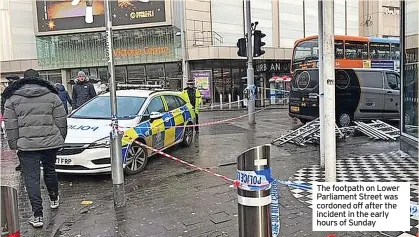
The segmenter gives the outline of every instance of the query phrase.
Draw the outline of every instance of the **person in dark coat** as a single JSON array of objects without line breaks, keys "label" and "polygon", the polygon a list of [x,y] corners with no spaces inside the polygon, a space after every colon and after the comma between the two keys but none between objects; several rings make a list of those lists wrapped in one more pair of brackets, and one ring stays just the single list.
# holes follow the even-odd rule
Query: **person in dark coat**
[{"label": "person in dark coat", "polygon": [[14,83],[2,93],[6,101],[5,105],[4,118],[8,143],[11,150],[16,150],[22,166],[26,188],[32,208],[33,215],[28,222],[34,227],[43,227],[43,209],[40,185],[40,167],[42,162],[44,179],[50,199],[50,205],[51,209],[56,209],[59,205],[58,180],[55,168],[56,158],[58,150],[63,147],[67,133],[67,115],[54,85],[47,81],[40,78],[39,73],[31,68],[24,73],[24,78],[19,80]]},{"label": "person in dark coat", "polygon": [[75,79],[75,83],[73,86],[73,91],[72,95],[73,103],[73,109],[75,109],[79,107],[97,95],[95,90],[93,84],[89,82],[89,79],[88,79],[83,71],[79,71],[78,73],[78,77],[79,78]]},{"label": "person in dark coat", "polygon": [[65,89],[64,85],[57,83],[55,85],[57,89],[59,98],[60,98],[64,106],[64,108],[67,114],[68,114],[68,106],[67,102],[70,103],[71,106],[73,103],[68,93]]},{"label": "person in dark coat", "polygon": [[[19,75],[11,74],[13,75],[7,75],[6,78],[8,81],[8,86],[4,89],[6,90],[15,82],[20,79],[21,79]],[[1,114],[3,118],[4,112],[4,105],[6,100],[2,92],[1,97]],[[21,171],[22,169],[22,167],[20,163],[19,165],[15,167],[16,172],[17,171]],[[3,132],[3,127],[2,130],[2,135],[4,131]]]},{"label": "person in dark coat", "polygon": [[[6,78],[8,81],[8,86],[4,89],[6,90],[11,84],[20,79],[20,76],[16,75],[12,74],[14,75],[10,75],[6,76]],[[4,107],[5,99],[3,95],[3,92],[1,95],[1,113],[3,116],[4,112]]]}]

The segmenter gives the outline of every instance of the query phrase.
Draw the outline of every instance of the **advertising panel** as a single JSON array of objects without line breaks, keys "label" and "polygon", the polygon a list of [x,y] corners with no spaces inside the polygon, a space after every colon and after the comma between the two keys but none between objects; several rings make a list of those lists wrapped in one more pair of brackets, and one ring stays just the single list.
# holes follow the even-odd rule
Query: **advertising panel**
[{"label": "advertising panel", "polygon": [[210,70],[201,70],[197,71],[192,71],[192,77],[195,82],[195,86],[200,90],[201,95],[203,99],[211,99],[211,93],[210,84],[212,80],[212,71]]},{"label": "advertising panel", "polygon": [[52,32],[64,30],[71,30],[87,28],[105,27],[104,4],[104,0],[95,0],[92,5],[93,11],[93,22],[89,24],[85,22],[86,9],[86,5],[85,1],[80,1],[80,3],[76,5],[72,5],[72,0],[53,0],[55,1],[47,0],[37,0],[36,5],[38,22],[38,32]]},{"label": "advertising panel", "polygon": [[[38,33],[43,34],[53,33],[54,34],[61,33],[89,31],[105,27],[105,11],[104,0],[92,0],[93,18],[93,23],[86,23],[86,0],[36,0],[37,24]],[[152,0],[148,2],[142,2],[138,0],[110,0],[112,22],[113,26],[119,26],[134,25],[140,27],[145,24],[145,26],[164,25],[168,23],[170,19],[167,15],[170,11],[166,2],[161,0]]]},{"label": "advertising panel", "polygon": [[128,25],[140,24],[151,23],[156,23],[165,22],[166,18],[165,1],[155,1],[143,2],[136,0],[120,0],[116,1],[111,2],[113,17],[113,26]]}]

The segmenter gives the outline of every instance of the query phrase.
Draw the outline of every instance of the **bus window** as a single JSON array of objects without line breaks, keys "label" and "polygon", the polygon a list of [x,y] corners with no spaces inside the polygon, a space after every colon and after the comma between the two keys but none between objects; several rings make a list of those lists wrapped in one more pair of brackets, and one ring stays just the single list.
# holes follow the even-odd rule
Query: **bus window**
[{"label": "bus window", "polygon": [[390,56],[392,60],[399,60],[400,58],[400,45],[398,44],[391,44],[391,51]]},{"label": "bus window", "polygon": [[335,58],[338,59],[343,59],[344,57],[344,48],[343,41],[341,40],[335,40]]},{"label": "bus window", "polygon": [[346,41],[345,41],[345,58],[348,59],[367,59],[368,57],[368,46],[367,42]]},{"label": "bus window", "polygon": [[[313,40],[300,42],[295,48],[294,59],[294,61],[307,60],[311,60],[318,59],[318,46],[317,39]],[[315,55],[314,53],[313,51],[315,51]]]},{"label": "bus window", "polygon": [[387,60],[390,59],[390,44],[388,43],[379,43],[371,42],[370,45],[370,58],[373,59],[383,59]]}]

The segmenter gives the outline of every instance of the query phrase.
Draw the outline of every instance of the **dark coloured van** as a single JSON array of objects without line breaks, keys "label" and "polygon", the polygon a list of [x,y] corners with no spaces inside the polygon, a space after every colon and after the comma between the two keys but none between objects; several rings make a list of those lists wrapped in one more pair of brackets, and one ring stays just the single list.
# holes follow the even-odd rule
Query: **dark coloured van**
[{"label": "dark coloured van", "polygon": [[[398,73],[392,70],[382,69],[372,69],[357,68],[353,69],[335,69],[336,122],[340,126],[348,126],[355,120],[362,120],[379,119],[384,120],[399,119],[400,107],[400,77]],[[301,69],[295,71],[293,76],[289,102],[289,115],[294,118],[298,118],[303,123],[313,120],[319,116],[319,86],[318,69]]]}]

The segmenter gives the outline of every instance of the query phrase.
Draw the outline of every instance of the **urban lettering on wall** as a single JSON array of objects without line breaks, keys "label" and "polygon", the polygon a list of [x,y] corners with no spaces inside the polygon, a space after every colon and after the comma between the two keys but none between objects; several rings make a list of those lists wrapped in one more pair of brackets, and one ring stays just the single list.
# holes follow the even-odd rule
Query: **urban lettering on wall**
[{"label": "urban lettering on wall", "polygon": [[256,65],[256,72],[261,72],[280,73],[289,73],[290,71],[290,61],[272,61],[268,60],[264,62]]},{"label": "urban lettering on wall", "polygon": [[168,54],[171,52],[170,51],[169,47],[163,46],[165,47],[145,47],[142,49],[115,49],[113,52],[115,57],[116,56],[132,56],[149,55]]}]

